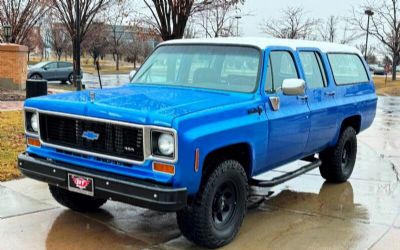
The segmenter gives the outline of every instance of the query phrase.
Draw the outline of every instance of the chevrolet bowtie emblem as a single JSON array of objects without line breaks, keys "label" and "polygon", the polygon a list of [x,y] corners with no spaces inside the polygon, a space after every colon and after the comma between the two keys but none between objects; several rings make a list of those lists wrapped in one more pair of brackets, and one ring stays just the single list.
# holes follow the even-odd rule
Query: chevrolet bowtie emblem
[{"label": "chevrolet bowtie emblem", "polygon": [[93,103],[95,100],[95,92],[94,91],[90,91],[89,93],[90,101],[91,102]]}]

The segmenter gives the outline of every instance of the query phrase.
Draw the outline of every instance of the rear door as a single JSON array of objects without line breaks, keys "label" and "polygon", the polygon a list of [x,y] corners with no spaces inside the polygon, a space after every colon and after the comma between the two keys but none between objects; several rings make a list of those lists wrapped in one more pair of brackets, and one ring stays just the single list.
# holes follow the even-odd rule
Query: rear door
[{"label": "rear door", "polygon": [[310,120],[311,124],[309,137],[305,151],[305,154],[310,154],[318,152],[329,144],[335,136],[337,129],[337,125],[338,113],[335,98],[336,94],[335,89],[336,89],[332,81],[330,81],[331,76],[328,76],[327,61],[321,52],[315,49],[299,49],[299,55],[303,71],[304,79],[306,81],[307,87],[308,105],[310,109]]},{"label": "rear door", "polygon": [[58,67],[57,62],[50,62],[52,63],[48,63],[44,68],[43,73],[43,77],[48,80],[54,80],[58,79]]},{"label": "rear door", "polygon": [[57,75],[60,80],[67,80],[69,76],[72,72],[73,68],[72,69],[72,64],[68,62],[58,62],[58,71]]},{"label": "rear door", "polygon": [[[306,96],[287,96],[282,93],[281,88],[282,84],[285,79],[297,79],[301,78],[300,71],[298,67],[298,58],[291,49],[268,49],[265,56],[266,68],[265,88],[266,96],[266,109],[269,125],[268,127],[269,139],[267,155],[267,164],[269,169],[297,159],[302,156],[307,142],[310,128],[309,111]],[[280,103],[279,109],[274,108],[270,99],[278,99]]]}]

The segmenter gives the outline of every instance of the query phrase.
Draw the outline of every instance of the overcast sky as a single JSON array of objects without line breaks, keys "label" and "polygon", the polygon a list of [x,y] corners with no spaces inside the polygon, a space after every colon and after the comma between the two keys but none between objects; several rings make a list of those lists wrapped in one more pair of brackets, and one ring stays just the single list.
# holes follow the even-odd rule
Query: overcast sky
[{"label": "overcast sky", "polygon": [[243,13],[252,13],[254,16],[247,16],[242,18],[240,26],[241,32],[244,36],[259,36],[263,35],[260,31],[259,26],[264,18],[279,17],[281,10],[287,7],[287,6],[302,7],[307,11],[310,17],[321,18],[325,18],[331,15],[340,16],[347,16],[350,14],[352,6],[358,6],[364,2],[364,0],[246,0],[243,8]]}]

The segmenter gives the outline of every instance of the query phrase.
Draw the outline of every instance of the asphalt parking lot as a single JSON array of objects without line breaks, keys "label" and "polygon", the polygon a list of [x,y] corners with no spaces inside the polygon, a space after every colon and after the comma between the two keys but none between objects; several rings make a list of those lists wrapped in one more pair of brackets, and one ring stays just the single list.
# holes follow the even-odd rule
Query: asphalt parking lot
[{"label": "asphalt parking lot", "polygon": [[[346,183],[335,185],[325,183],[316,170],[274,188],[274,194],[249,210],[239,234],[235,241],[223,249],[400,249],[400,98],[390,97],[381,97],[379,101],[377,117],[372,127],[359,136],[359,152],[355,169],[351,179]],[[0,183],[0,249],[155,249],[159,250],[174,249],[199,249],[181,236],[177,227],[174,213],[160,213],[115,202],[108,202],[99,212],[92,214],[82,214],[62,208],[51,198],[46,185],[29,179],[23,179],[14,181]],[[295,163],[274,171],[271,175],[291,169],[300,163]]]}]

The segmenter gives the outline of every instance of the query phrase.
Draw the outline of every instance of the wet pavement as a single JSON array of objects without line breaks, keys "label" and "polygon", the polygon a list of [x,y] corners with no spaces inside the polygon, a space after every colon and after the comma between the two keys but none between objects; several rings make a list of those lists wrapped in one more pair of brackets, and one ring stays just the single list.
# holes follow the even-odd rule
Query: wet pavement
[{"label": "wet pavement", "polygon": [[[129,83],[129,74],[104,74],[106,75],[101,75],[101,79],[102,85],[105,88],[113,87]],[[100,88],[99,80],[98,75],[94,74],[93,74],[84,73],[82,81],[87,89],[91,89]]]},{"label": "wet pavement", "polygon": [[[274,194],[259,205],[249,209],[237,239],[223,249],[386,249],[400,249],[400,98],[382,97],[379,101],[379,106],[376,120],[372,127],[359,136],[359,152],[355,169],[351,179],[346,183],[336,185],[325,183],[316,170],[274,188]],[[173,213],[162,213],[110,201],[98,212],[91,214],[83,214],[74,212],[59,206],[51,197],[45,184],[28,179],[22,179],[15,181],[0,183],[0,249],[146,249],[159,250],[182,249],[200,249],[181,237]],[[266,178],[294,168],[301,163],[293,163],[261,177]]]}]

